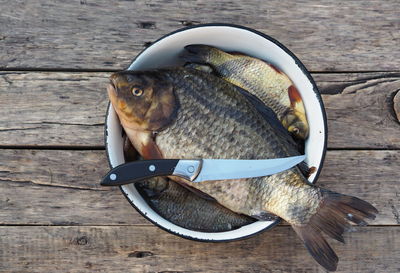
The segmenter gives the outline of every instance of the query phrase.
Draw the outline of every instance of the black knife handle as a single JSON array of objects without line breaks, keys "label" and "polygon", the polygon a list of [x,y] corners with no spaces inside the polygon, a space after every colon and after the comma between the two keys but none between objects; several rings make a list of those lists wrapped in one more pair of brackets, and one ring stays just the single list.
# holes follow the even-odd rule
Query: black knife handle
[{"label": "black knife handle", "polygon": [[172,175],[179,160],[177,159],[162,159],[158,160],[142,160],[126,163],[118,166],[113,169],[104,176],[100,184],[103,186],[118,186],[137,182],[153,177],[157,176],[161,176]]}]

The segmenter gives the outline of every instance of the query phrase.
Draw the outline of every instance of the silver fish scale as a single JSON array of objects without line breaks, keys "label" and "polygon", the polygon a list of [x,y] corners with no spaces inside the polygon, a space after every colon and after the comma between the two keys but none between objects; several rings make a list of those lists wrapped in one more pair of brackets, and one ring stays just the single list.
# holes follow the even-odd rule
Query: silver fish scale
[{"label": "silver fish scale", "polygon": [[[277,158],[298,155],[297,151],[290,151],[282,144],[269,123],[265,121],[245,98],[231,85],[202,71],[183,70],[166,71],[164,76],[173,83],[175,92],[180,104],[176,120],[156,137],[156,143],[162,152],[165,158],[180,158],[184,159],[199,158],[242,159],[254,159]],[[209,181],[190,185],[214,197],[219,203],[236,212],[250,215],[254,215],[264,211],[269,211],[278,215],[291,223],[300,223],[306,221],[315,211],[319,203],[319,190],[306,184],[305,179],[296,167],[287,171],[267,177],[237,180]]]}]

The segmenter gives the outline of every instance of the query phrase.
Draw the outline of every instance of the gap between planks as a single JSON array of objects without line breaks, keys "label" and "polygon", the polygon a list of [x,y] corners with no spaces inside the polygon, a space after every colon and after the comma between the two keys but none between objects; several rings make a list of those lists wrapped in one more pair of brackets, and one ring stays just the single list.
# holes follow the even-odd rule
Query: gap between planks
[{"label": "gap between planks", "polygon": [[[25,67],[0,67],[0,73],[3,72],[36,72],[40,73],[44,72],[65,73],[112,73],[120,71],[126,69],[111,69],[107,70],[103,69],[87,68],[82,68],[78,69],[74,68],[47,68]],[[308,70],[309,73],[314,74],[357,74],[380,73],[400,73],[400,70],[353,70],[345,71],[347,70],[333,71],[326,71],[312,70]]]},{"label": "gap between planks", "polygon": [[[99,224],[91,225],[79,224],[73,225],[75,224],[64,224],[66,225],[60,224],[22,224],[14,223],[12,224],[0,224],[0,227],[26,227],[30,226],[37,227],[153,227],[157,227],[156,225],[152,224]],[[379,227],[399,227],[400,225],[394,224],[369,224],[365,226],[359,226],[352,224],[356,229],[359,228],[370,227],[374,228]],[[290,225],[288,223],[283,221],[279,224],[274,227],[274,228],[278,228],[282,226],[286,226]]]},{"label": "gap between planks", "polygon": [[[58,150],[63,151],[61,150],[81,151],[79,150],[86,151],[94,150],[99,151],[105,151],[105,146],[99,146],[97,145],[93,146],[87,145],[89,146],[75,146],[57,145],[51,146],[53,145],[45,145],[41,146],[35,145],[0,145],[0,150]],[[361,148],[357,147],[339,147],[335,148],[327,148],[327,151],[399,151],[400,147],[386,148],[373,148],[365,147]]]}]

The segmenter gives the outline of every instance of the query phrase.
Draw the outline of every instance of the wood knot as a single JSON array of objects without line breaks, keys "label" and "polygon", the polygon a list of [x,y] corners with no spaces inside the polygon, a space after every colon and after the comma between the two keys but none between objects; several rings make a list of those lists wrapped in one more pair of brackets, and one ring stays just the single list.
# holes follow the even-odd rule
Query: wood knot
[{"label": "wood knot", "polygon": [[89,241],[87,237],[86,236],[83,236],[79,237],[74,240],[77,245],[87,245]]},{"label": "wood knot", "polygon": [[156,26],[155,22],[138,22],[137,25],[139,28],[144,29],[155,29],[156,27]]},{"label": "wood knot", "polygon": [[202,23],[200,21],[186,20],[181,20],[180,23],[184,26],[191,26]]},{"label": "wood knot", "polygon": [[147,251],[136,251],[129,253],[128,256],[129,257],[142,258],[150,256],[151,256],[155,255],[151,252]]},{"label": "wood knot", "polygon": [[398,90],[393,99],[393,104],[394,112],[398,121],[400,122],[400,90]]}]

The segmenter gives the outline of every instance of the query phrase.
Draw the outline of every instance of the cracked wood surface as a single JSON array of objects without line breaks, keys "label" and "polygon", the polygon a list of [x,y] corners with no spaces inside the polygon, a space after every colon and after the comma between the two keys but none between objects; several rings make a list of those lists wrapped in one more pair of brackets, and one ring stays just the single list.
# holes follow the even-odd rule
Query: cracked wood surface
[{"label": "cracked wood surface", "polygon": [[[105,88],[110,73],[13,72],[0,72],[0,139],[0,146],[70,146],[74,147],[99,146],[104,146],[103,131],[104,119],[108,101]],[[394,99],[395,94],[400,90],[400,73],[345,73],[329,74],[313,73],[322,94],[328,117],[329,138],[328,143],[328,148],[367,149],[375,148],[384,149],[400,149],[400,123],[396,116],[395,109],[400,108],[400,99]]]},{"label": "cracked wood surface", "polygon": [[90,0],[74,1],[11,1],[1,0],[0,35],[0,68],[101,69],[121,69],[127,67],[132,59],[149,44],[162,36],[187,25],[202,23],[222,22],[247,26],[269,35],[280,41],[296,54],[311,71],[389,71],[398,70],[400,65],[400,52],[398,46],[400,42],[399,19],[400,2],[396,0],[376,1],[287,1],[274,0],[270,1],[170,1],[162,0],[140,1],[94,1]]},{"label": "cracked wood surface", "polygon": [[[270,231],[245,240],[228,243],[205,243],[186,240],[172,235],[153,226],[149,227],[138,226],[124,227],[34,227],[0,227],[0,241],[2,248],[0,263],[4,268],[13,268],[12,272],[154,272],[162,273],[218,272],[279,272],[318,273],[326,272],[314,262],[290,227],[279,226]],[[400,226],[390,227],[360,227],[354,232],[347,233],[345,237],[347,244],[331,242],[340,259],[337,272],[349,272],[378,273],[399,272],[400,266],[398,259],[400,255]]]},{"label": "cracked wood surface", "polygon": [[54,146],[61,145],[77,146],[94,145],[103,145],[103,133],[105,112],[108,104],[108,98],[105,89],[108,74],[88,73],[52,73],[0,72],[0,117],[0,145],[50,145]]},{"label": "cracked wood surface", "polygon": [[[0,207],[0,224],[37,225],[58,225],[64,223],[76,225],[124,225],[151,224],[132,208],[117,188],[106,188],[98,186],[100,179],[109,170],[104,151],[70,151],[48,150],[12,150],[4,149],[0,156],[3,163],[0,169]],[[400,174],[397,169],[400,164],[400,151],[328,151],[325,163],[318,184],[325,188],[350,195],[356,196],[372,203],[380,212],[375,221],[371,221],[371,225],[393,225],[400,224],[399,214],[400,208]]]}]

